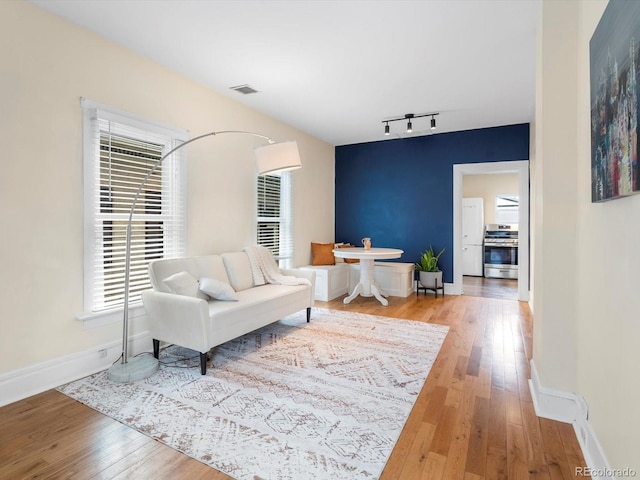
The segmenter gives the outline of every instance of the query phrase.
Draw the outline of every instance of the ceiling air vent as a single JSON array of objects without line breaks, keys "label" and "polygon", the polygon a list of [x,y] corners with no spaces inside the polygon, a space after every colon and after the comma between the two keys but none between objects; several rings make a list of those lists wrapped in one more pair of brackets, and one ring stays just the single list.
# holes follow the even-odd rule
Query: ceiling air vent
[{"label": "ceiling air vent", "polygon": [[250,86],[245,84],[246,85],[239,85],[231,87],[229,88],[231,89],[246,95],[251,94],[257,93],[259,92]]}]

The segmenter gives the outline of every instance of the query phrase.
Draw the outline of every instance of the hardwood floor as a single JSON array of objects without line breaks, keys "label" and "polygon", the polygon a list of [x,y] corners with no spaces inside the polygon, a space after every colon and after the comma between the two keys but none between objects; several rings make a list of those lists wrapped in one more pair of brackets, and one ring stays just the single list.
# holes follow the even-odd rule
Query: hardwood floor
[{"label": "hardwood floor", "polygon": [[518,296],[518,279],[507,279],[489,278],[470,276],[463,276],[463,295],[491,298],[496,298],[510,300],[517,300]]},{"label": "hardwood floor", "polygon": [[[534,412],[528,384],[532,337],[532,318],[527,304],[509,300],[464,296],[435,297],[431,294],[405,298],[389,297],[389,307],[382,307],[375,299],[358,297],[348,306],[339,299],[329,302],[317,302],[316,307],[353,311],[448,325],[450,331],[380,479],[385,480],[569,479],[576,478],[574,468],[585,464],[571,425],[537,418]],[[82,405],[55,391],[47,392],[0,408],[0,479],[89,479],[227,479],[231,478]]]}]

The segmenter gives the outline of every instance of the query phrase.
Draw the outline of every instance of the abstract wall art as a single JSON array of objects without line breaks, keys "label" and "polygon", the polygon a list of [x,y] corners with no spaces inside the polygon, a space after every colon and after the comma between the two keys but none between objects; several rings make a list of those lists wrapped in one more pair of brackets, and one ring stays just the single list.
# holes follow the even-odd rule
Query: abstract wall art
[{"label": "abstract wall art", "polygon": [[600,21],[590,41],[591,154],[592,202],[600,202],[626,196],[640,192],[640,172],[638,168],[638,123],[640,92],[640,2],[623,0],[611,0],[606,8]]}]

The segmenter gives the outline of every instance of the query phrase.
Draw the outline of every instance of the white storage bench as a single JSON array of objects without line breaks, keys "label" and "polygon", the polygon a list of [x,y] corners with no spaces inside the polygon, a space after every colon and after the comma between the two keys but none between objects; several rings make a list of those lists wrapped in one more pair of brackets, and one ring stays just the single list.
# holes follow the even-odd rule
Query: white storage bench
[{"label": "white storage bench", "polygon": [[[414,285],[414,264],[410,263],[375,261],[374,264],[374,281],[388,296],[407,297],[412,294]],[[357,263],[349,264],[351,271],[349,276],[350,280],[349,291],[353,291],[359,281],[360,275],[360,265]],[[318,287],[318,276],[316,276],[316,292]]]},{"label": "white storage bench", "polygon": [[315,285],[315,300],[322,301],[329,301],[334,299],[349,292],[349,279],[350,271],[349,264],[345,263],[338,263],[334,265],[307,266],[299,267],[300,270],[312,271],[316,272]]}]

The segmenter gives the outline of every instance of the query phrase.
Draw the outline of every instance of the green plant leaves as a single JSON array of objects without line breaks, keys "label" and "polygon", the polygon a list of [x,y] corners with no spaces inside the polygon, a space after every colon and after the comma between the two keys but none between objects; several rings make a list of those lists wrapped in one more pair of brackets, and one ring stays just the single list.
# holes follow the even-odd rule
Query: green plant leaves
[{"label": "green plant leaves", "polygon": [[440,271],[438,267],[438,260],[445,250],[444,248],[435,254],[433,247],[430,245],[429,249],[421,254],[419,262],[415,264],[415,269],[418,271],[432,272],[436,272]]}]

